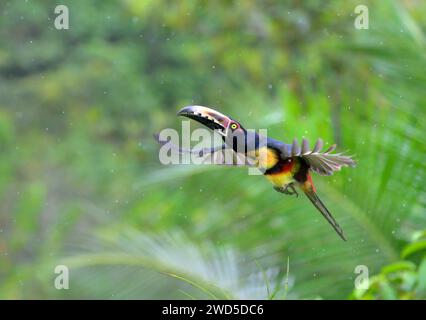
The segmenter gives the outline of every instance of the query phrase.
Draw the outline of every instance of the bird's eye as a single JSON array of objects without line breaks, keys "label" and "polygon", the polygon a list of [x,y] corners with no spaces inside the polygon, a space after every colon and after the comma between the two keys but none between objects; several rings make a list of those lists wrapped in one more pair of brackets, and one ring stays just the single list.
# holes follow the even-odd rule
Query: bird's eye
[{"label": "bird's eye", "polygon": [[238,125],[236,123],[232,123],[231,125],[231,129],[234,130],[238,128]]}]

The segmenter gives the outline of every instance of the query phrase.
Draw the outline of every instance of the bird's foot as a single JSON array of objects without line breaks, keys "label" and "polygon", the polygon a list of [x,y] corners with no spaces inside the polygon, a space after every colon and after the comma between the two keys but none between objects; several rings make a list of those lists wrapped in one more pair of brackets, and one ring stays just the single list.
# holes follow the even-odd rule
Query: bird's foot
[{"label": "bird's foot", "polygon": [[295,188],[293,184],[290,184],[284,187],[279,187],[275,186],[274,189],[278,192],[289,195],[296,195],[296,197],[298,197],[298,193]]}]

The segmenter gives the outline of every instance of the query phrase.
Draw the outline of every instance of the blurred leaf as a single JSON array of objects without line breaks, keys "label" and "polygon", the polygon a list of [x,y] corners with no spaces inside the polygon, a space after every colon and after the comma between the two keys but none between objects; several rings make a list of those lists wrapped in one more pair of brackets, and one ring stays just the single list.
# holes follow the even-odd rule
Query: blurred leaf
[{"label": "blurred leaf", "polygon": [[423,241],[418,241],[408,245],[405,247],[401,254],[402,258],[405,258],[416,253],[422,252],[422,251],[426,250],[426,240],[421,240]]},{"label": "blurred leaf", "polygon": [[382,269],[381,273],[386,275],[387,274],[388,274],[401,271],[412,271],[416,269],[416,265],[413,263],[409,261],[398,261],[400,262],[393,263],[386,266]]},{"label": "blurred leaf", "polygon": [[[117,265],[138,266],[158,272],[180,280],[201,291],[198,295],[200,298],[200,293],[204,293],[206,297],[216,299],[244,299],[250,297],[257,297],[263,299],[268,297],[265,280],[259,273],[248,275],[241,273],[239,262],[234,251],[225,249],[219,250],[210,245],[197,245],[192,243],[180,233],[176,233],[165,236],[155,236],[143,235],[126,227],[125,234],[114,234],[107,232],[101,235],[103,241],[107,240],[116,251],[110,251],[84,254],[65,259],[63,263],[74,268],[102,265]],[[275,284],[275,279],[266,278],[268,282]]]},{"label": "blurred leaf", "polygon": [[419,294],[419,296],[424,295],[422,296],[426,297],[426,259],[425,257],[419,267],[418,272],[418,281],[417,290]]}]

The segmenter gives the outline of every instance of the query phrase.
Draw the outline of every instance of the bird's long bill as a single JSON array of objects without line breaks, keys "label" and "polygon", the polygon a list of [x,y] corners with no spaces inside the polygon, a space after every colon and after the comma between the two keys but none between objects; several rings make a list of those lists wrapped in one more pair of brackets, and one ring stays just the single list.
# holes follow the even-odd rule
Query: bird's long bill
[{"label": "bird's long bill", "polygon": [[177,115],[190,118],[202,124],[224,136],[226,136],[231,122],[232,122],[231,118],[213,109],[207,107],[201,106],[187,106],[179,111]]},{"label": "bird's long bill", "polygon": [[322,202],[314,190],[304,188],[303,192],[304,191],[306,195],[313,204],[330,224],[342,239],[346,241],[346,239],[343,233],[342,229],[333,217],[326,207]]}]

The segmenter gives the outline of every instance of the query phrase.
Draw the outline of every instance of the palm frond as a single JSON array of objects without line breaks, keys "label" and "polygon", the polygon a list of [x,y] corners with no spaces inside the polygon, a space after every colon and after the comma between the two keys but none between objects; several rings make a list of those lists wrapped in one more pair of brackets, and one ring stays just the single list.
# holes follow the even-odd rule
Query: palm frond
[{"label": "palm frond", "polygon": [[[184,284],[189,285],[189,289],[182,285],[180,290],[189,291],[198,298],[221,299],[267,299],[270,294],[267,289],[270,285],[274,288],[278,287],[278,292],[284,291],[284,285],[280,288],[276,283],[277,275],[270,270],[254,270],[253,273],[247,274],[247,268],[241,269],[244,262],[233,250],[224,248],[220,249],[210,244],[196,244],[187,239],[181,231],[159,236],[142,234],[136,230],[127,227],[121,232],[104,231],[99,237],[96,252],[81,254],[64,259],[62,263],[73,268],[101,266],[112,266],[117,265],[142,268],[148,271],[153,271],[181,281]],[[142,290],[150,290],[143,282],[144,278],[134,281],[140,284]],[[96,273],[92,271],[93,277]]]}]

